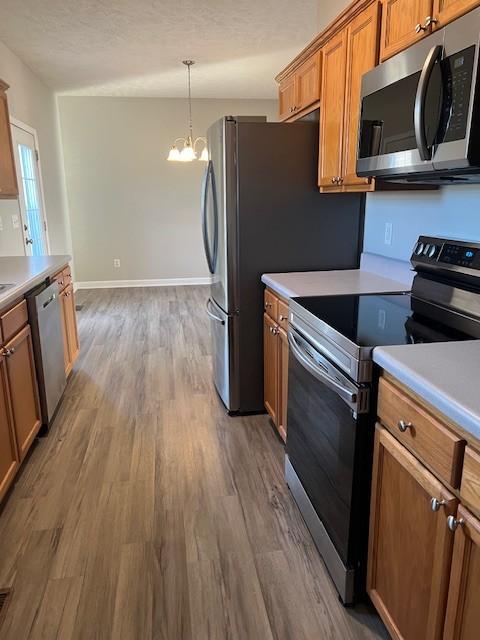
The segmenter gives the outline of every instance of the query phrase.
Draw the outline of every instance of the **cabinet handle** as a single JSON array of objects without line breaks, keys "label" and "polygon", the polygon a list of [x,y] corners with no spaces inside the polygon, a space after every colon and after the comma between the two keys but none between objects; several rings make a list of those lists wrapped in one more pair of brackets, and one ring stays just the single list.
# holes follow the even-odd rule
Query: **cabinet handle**
[{"label": "cabinet handle", "polygon": [[407,430],[412,428],[413,426],[414,425],[410,422],[407,422],[403,420],[400,420],[398,423],[398,427],[400,431],[400,432],[405,433]]},{"label": "cabinet handle", "polygon": [[428,16],[426,19],[424,27],[427,29],[432,25],[434,25],[438,24],[438,20],[432,17],[433,16]]},{"label": "cabinet handle", "polygon": [[454,532],[456,531],[458,527],[462,527],[465,523],[464,519],[460,518],[461,519],[457,519],[452,515],[447,518],[447,525],[450,530]]},{"label": "cabinet handle", "polygon": [[338,183],[339,185],[343,184],[343,179],[342,177],[338,177]]},{"label": "cabinet handle", "polygon": [[427,28],[426,26],[421,24],[422,23],[418,23],[415,27],[415,33],[417,34],[421,34],[419,33],[424,32],[428,29]]},{"label": "cabinet handle", "polygon": [[438,512],[439,511],[441,507],[446,505],[446,501],[442,499],[440,500],[436,498],[432,497],[430,502],[432,511],[434,512]]},{"label": "cabinet handle", "polygon": [[11,347],[13,348],[3,348],[1,352],[1,355],[7,357],[9,357],[15,353],[15,348]]},{"label": "cabinet handle", "polygon": [[282,315],[280,315],[279,318],[280,321],[282,322],[288,319],[286,318],[288,317],[286,317]]}]

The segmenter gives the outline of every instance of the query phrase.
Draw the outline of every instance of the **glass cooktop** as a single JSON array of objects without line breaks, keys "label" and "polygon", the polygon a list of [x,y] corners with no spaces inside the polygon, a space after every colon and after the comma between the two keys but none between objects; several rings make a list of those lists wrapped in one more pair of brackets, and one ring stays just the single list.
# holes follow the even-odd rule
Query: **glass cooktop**
[{"label": "glass cooktop", "polygon": [[459,314],[416,299],[409,294],[364,294],[360,295],[307,297],[294,298],[295,302],[319,319],[360,347],[388,346],[415,343],[457,341],[480,338],[480,323],[469,321]]}]

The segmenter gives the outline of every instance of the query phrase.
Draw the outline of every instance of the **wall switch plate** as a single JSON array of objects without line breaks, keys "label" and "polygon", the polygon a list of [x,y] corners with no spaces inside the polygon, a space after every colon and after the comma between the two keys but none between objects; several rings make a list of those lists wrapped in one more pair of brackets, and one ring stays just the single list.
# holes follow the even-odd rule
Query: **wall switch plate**
[{"label": "wall switch plate", "polygon": [[120,268],[121,264],[121,263],[120,259],[116,258],[113,260],[113,264],[114,268]]},{"label": "wall switch plate", "polygon": [[0,232],[3,231],[3,219],[1,215],[0,218]]},{"label": "wall switch plate", "polygon": [[393,228],[393,224],[390,222],[385,223],[384,241],[385,245],[391,245],[392,243]]},{"label": "wall switch plate", "polygon": [[16,229],[20,228],[20,220],[18,214],[12,214],[11,218],[12,220],[12,225],[14,229]]}]

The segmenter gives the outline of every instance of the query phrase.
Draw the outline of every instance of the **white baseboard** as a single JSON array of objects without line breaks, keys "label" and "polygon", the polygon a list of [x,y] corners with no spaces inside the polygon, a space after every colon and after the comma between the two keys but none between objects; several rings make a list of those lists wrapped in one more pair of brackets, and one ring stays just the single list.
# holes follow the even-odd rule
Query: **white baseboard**
[{"label": "white baseboard", "polygon": [[82,289],[126,288],[149,287],[183,286],[202,285],[207,285],[211,284],[211,278],[207,277],[194,277],[190,278],[151,279],[143,280],[124,280],[102,281],[90,281],[76,282],[74,286],[75,290]]}]

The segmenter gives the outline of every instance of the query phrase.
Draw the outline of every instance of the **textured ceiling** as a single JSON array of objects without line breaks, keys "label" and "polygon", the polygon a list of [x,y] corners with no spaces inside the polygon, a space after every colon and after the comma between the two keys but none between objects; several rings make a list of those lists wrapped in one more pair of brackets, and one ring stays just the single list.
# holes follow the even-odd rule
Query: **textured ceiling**
[{"label": "textured ceiling", "polygon": [[197,63],[192,72],[193,97],[269,98],[276,94],[273,77],[347,2],[328,0],[208,0],[201,2],[189,0],[37,0],[0,0],[0,39],[49,85],[61,93],[80,95],[104,95],[177,97],[185,95],[186,72],[180,60],[193,57]]}]

